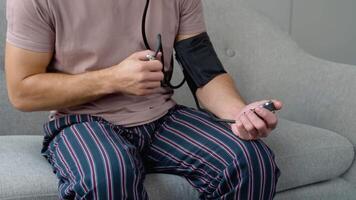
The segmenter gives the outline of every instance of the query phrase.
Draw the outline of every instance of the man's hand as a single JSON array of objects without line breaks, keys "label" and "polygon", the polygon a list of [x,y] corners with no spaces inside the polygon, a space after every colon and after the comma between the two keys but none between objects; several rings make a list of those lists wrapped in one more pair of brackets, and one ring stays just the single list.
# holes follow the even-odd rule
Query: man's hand
[{"label": "man's hand", "polygon": [[[244,107],[237,115],[235,119],[236,123],[231,125],[233,132],[240,138],[246,140],[255,140],[266,137],[270,134],[272,130],[276,128],[278,122],[278,118],[275,114],[268,110],[260,107],[260,106],[268,101],[266,100],[263,101],[255,102]],[[282,102],[276,100],[272,100],[277,110],[282,109]]]},{"label": "man's hand", "polygon": [[145,51],[136,52],[124,60],[119,64],[108,69],[113,76],[113,80],[117,80],[112,83],[113,92],[120,92],[133,95],[142,96],[153,94],[157,91],[156,89],[161,87],[161,82],[165,76],[162,71],[163,65],[159,60],[162,54],[158,54],[157,60],[148,60],[146,56],[155,54],[151,51],[147,50]]}]

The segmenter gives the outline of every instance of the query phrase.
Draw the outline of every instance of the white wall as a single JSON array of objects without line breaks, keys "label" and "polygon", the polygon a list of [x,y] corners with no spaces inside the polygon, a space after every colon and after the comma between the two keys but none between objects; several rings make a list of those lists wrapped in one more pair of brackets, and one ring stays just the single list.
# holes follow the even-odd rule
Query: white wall
[{"label": "white wall", "polygon": [[300,46],[313,55],[329,60],[344,63],[356,65],[356,0],[248,0],[253,7],[269,17],[284,30],[289,32],[295,41],[297,41]]}]

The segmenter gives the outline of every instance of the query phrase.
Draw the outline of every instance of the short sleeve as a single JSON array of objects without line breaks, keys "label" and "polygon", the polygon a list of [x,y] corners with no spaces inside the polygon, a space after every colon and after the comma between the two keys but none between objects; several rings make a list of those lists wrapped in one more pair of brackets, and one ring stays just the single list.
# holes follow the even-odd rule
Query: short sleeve
[{"label": "short sleeve", "polygon": [[13,45],[21,48],[38,52],[52,52],[54,49],[55,36],[55,32],[50,19],[47,1],[45,0],[37,1],[39,0],[7,0],[6,14],[7,22],[7,33],[6,40]]},{"label": "short sleeve", "polygon": [[203,6],[201,0],[181,0],[180,15],[180,21],[178,34],[180,35],[198,33],[204,32],[206,31],[205,20],[204,22]]}]

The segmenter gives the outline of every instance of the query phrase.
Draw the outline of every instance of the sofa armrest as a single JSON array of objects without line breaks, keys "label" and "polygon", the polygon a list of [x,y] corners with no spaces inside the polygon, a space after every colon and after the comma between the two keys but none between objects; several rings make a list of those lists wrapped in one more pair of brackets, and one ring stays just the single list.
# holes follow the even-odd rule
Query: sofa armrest
[{"label": "sofa armrest", "polygon": [[331,130],[340,134],[346,137],[356,146],[356,66],[334,63],[314,57],[299,49],[299,52],[289,57],[284,57],[280,62],[279,67],[272,65],[263,69],[274,73],[266,76],[261,73],[255,74],[255,80],[266,79],[255,84],[251,83],[252,87],[259,89],[247,95],[256,99],[262,99],[268,97],[281,99],[286,104],[280,115],[290,120]]},{"label": "sofa armrest", "polygon": [[[356,146],[356,66],[335,63],[314,57],[302,50],[291,38],[288,34],[282,31],[267,18],[250,8],[240,0],[204,0],[208,31],[223,63],[235,79],[238,88],[244,98],[248,101],[273,98],[281,99],[286,105],[279,115],[290,120],[334,131],[347,138]],[[356,186],[356,161],[343,177],[351,182]],[[321,143],[324,138],[320,138]]]},{"label": "sofa armrest", "polygon": [[311,56],[303,50],[292,40],[288,34],[282,31],[267,18],[250,8],[243,1],[225,0],[220,1],[206,0],[204,5],[207,19],[208,32],[219,55],[230,74],[234,77],[238,88],[244,98],[250,101],[269,98],[279,98],[286,104],[280,115],[287,119],[331,130],[341,134],[356,144],[356,66],[334,63]]}]

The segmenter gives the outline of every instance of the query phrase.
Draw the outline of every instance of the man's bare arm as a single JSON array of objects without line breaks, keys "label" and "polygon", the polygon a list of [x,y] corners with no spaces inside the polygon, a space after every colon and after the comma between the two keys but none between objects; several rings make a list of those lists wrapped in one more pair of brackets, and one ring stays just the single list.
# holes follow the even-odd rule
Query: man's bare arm
[{"label": "man's bare arm", "polygon": [[50,110],[73,106],[97,99],[110,92],[106,88],[105,83],[101,80],[106,75],[102,72],[94,72],[78,75],[69,75],[61,73],[46,73],[46,69],[52,58],[53,54],[51,53],[38,53],[18,48],[8,43],[6,44],[5,68],[8,90],[10,101],[17,109],[24,111]]},{"label": "man's bare arm", "polygon": [[[221,118],[228,119],[233,119],[237,122],[231,125],[232,131],[242,139],[251,140],[267,137],[270,132],[275,128],[278,122],[276,115],[266,109],[259,108],[259,105],[263,104],[265,100],[251,103],[247,105],[242,98],[237,89],[232,78],[229,74],[222,74],[217,76],[205,85],[197,90],[196,94],[199,101],[205,108]],[[179,41],[189,38],[199,34],[194,34],[190,35],[179,35],[176,40]],[[275,107],[279,110],[282,108],[282,102],[274,100]]]},{"label": "man's bare arm", "polygon": [[37,111],[54,110],[83,104],[97,99],[105,95],[112,93],[121,92],[136,95],[146,95],[152,93],[154,88],[159,87],[163,76],[160,72],[162,67],[159,61],[143,61],[146,55],[150,53],[149,51],[135,53],[118,65],[101,70],[72,75],[61,73],[47,73],[46,70],[52,58],[53,53],[39,53],[18,48],[8,43],[6,44],[5,69],[9,98],[14,107],[22,111]]},{"label": "man's bare arm", "polygon": [[[239,110],[246,106],[244,101],[237,90],[234,83],[233,79],[227,74],[223,74],[216,77],[203,87],[198,89],[196,93],[200,103],[207,109],[212,112],[219,117],[227,119],[234,119]],[[177,42],[186,39],[196,36],[201,33],[195,33],[197,34],[183,35],[178,35],[176,39]]]},{"label": "man's bare arm", "polygon": [[203,87],[197,90],[197,96],[201,104],[210,111],[219,117],[225,119],[235,119],[237,113],[243,109],[247,105],[243,99],[240,95],[236,88],[233,80],[229,74],[222,74],[217,76],[213,79],[207,84]]}]

